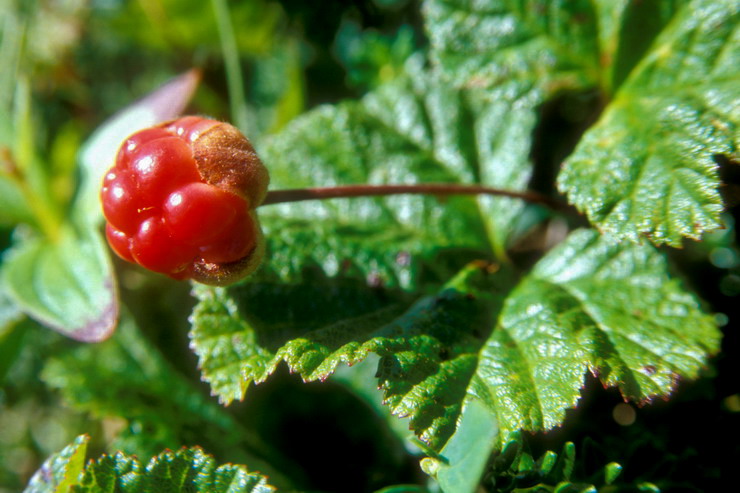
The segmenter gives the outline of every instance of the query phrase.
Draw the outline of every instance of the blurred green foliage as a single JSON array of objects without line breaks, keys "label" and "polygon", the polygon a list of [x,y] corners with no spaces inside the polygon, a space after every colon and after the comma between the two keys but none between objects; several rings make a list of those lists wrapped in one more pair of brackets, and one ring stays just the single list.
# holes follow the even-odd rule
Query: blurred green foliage
[{"label": "blurred green foliage", "polygon": [[[577,10],[563,2],[529,2],[553,7],[501,42],[501,56],[491,73],[492,46],[481,33],[510,18],[467,1],[333,0],[318,4],[297,0],[222,1],[227,17],[218,17],[218,0],[0,0],[0,242],[6,262],[10,246],[41,235],[53,236],[67,218],[80,189],[79,147],[107,118],[176,75],[196,67],[203,79],[188,111],[242,123],[256,143],[286,161],[278,181],[308,180],[311,170],[297,152],[304,141],[300,126],[286,127],[295,117],[321,105],[371,95],[303,118],[304,123],[328,114],[363,114],[369,129],[403,124],[400,118],[383,120],[426,80],[417,106],[433,107],[423,96],[447,92],[427,90],[440,82],[421,68],[408,77],[408,59],[432,46],[438,65],[457,81],[454,91],[475,102],[475,91],[519,70],[531,77],[510,86],[534,91],[536,99],[520,101],[509,111],[511,96],[504,86],[490,104],[508,110],[487,117],[497,121],[528,111],[513,154],[533,161],[531,187],[552,176],[583,131],[620,87],[632,87],[628,77],[658,34],[687,1],[577,2]],[[374,368],[365,362],[325,382],[306,384],[280,367],[267,383],[247,389],[247,402],[220,407],[202,377],[188,339],[189,315],[195,302],[187,286],[116,263],[120,294],[125,307],[121,330],[104,344],[84,346],[53,332],[23,314],[10,299],[3,279],[0,287],[0,493],[20,491],[46,459],[86,432],[88,459],[108,453],[138,454],[141,465],[167,448],[202,445],[218,464],[237,461],[269,476],[271,484],[287,489],[318,491],[405,491],[433,491],[439,487],[420,470],[419,459],[439,452],[413,439],[406,423],[390,415],[375,387]],[[611,414],[622,398],[588,377],[579,409],[568,412],[563,427],[512,441],[481,464],[484,491],[593,491],[651,491],[651,482],[664,490],[710,491],[718,487],[722,462],[737,460],[740,417],[737,319],[732,306],[740,288],[740,256],[735,236],[737,169],[736,155],[709,156],[718,162],[726,194],[725,228],[669,254],[670,265],[705,301],[725,330],[723,351],[703,380],[678,386],[671,401],[637,409],[634,425],[619,424]],[[356,297],[352,281],[322,287],[331,265],[327,255],[320,266],[295,261],[294,275],[325,296],[339,290],[337,312],[364,303],[410,305],[409,294],[363,286]],[[512,226],[517,208],[487,218],[515,230],[510,253],[519,264],[531,266],[549,246],[547,235],[557,235],[557,222],[546,229],[528,229],[536,212],[522,211],[524,225]],[[433,271],[423,271],[428,296],[471,254],[456,251],[453,261],[425,241]],[[275,238],[283,231],[300,231],[309,246],[314,228],[350,233],[348,227],[311,217],[312,209],[306,209],[306,222],[274,217]],[[281,285],[277,276],[265,278],[261,297],[292,293],[307,287]],[[253,360],[270,360],[284,334],[273,332],[259,340],[268,349]],[[509,41],[531,47],[522,58],[508,58]],[[255,284],[241,290],[242,302],[260,303]],[[421,125],[437,132],[441,124],[420,111]],[[476,124],[472,111],[461,113],[457,129]],[[297,295],[301,309],[310,310],[313,298]],[[598,42],[583,43],[599,22]],[[281,130],[298,139],[271,140]],[[467,28],[465,36],[447,26],[457,23]],[[366,273],[348,269],[347,276],[364,279]],[[424,155],[428,150],[416,145],[409,154]],[[236,350],[220,361],[240,361]],[[606,59],[617,60],[602,72],[600,65]],[[470,173],[475,174],[478,161],[469,158]],[[472,210],[464,198],[452,205]],[[571,47],[564,58],[554,47]],[[456,164],[448,152],[439,161]],[[393,265],[374,258],[368,265]],[[599,5],[598,23],[590,5]],[[229,389],[238,398],[245,388]],[[392,243],[381,237],[376,248]],[[737,34],[737,25],[721,27]],[[19,170],[27,180],[19,187]],[[443,349],[434,358],[448,359]]]}]

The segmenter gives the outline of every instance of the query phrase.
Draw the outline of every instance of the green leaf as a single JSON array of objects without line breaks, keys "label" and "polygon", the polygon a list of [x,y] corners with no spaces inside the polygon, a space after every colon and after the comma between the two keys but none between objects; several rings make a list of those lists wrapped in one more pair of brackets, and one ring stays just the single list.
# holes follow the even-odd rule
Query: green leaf
[{"label": "green leaf", "polygon": [[261,280],[227,289],[198,286],[195,293],[201,300],[194,310],[191,336],[194,349],[199,356],[203,378],[210,383],[212,391],[224,404],[243,397],[250,382],[263,382],[283,359],[290,362],[307,380],[326,379],[340,362],[352,364],[363,359],[370,349],[358,342],[342,347],[348,342],[358,338],[365,331],[374,329],[403,312],[410,303],[402,294],[370,287],[356,280],[330,279],[306,274],[304,282],[289,284],[275,280]]},{"label": "green leaf", "polygon": [[604,480],[607,485],[614,483],[622,473],[623,468],[619,463],[611,462],[604,467]]},{"label": "green leaf", "polygon": [[23,327],[19,327],[19,323],[24,319],[23,313],[15,303],[8,298],[4,283],[0,277],[0,383],[4,382],[7,373],[19,356],[25,335],[25,331]]},{"label": "green leaf", "polygon": [[476,373],[486,385],[487,393],[483,394],[498,417],[503,439],[516,430],[547,430],[562,423],[566,409],[577,404],[586,369],[597,376],[606,386],[617,386],[626,398],[644,403],[655,397],[668,397],[680,378],[695,378],[706,364],[707,358],[719,350],[720,333],[713,317],[702,312],[695,298],[681,289],[678,281],[669,277],[665,258],[651,247],[617,243],[592,231],[573,232],[562,245],[547,254],[509,296],[500,315],[497,327],[481,352]]},{"label": "green leaf", "polygon": [[600,0],[596,2],[599,15],[599,39],[602,64],[605,74],[602,78],[602,89],[608,94],[613,94],[625,80],[644,55],[656,37],[686,2],[685,0],[646,0],[638,2],[623,0]]},{"label": "green leaf", "polygon": [[558,187],[601,231],[634,241],[644,236],[656,244],[679,246],[683,237],[698,239],[704,232],[720,227],[721,198],[718,191],[719,179],[715,155],[737,156],[740,139],[740,88],[737,83],[740,73],[740,7],[733,1],[694,0],[685,6],[673,19],[606,108],[600,120],[584,137],[558,177]]},{"label": "green leaf", "polygon": [[391,36],[384,35],[373,30],[363,30],[356,22],[347,21],[340,27],[335,44],[335,50],[339,59],[347,70],[349,83],[360,87],[375,88],[399,76],[403,76],[405,62],[415,52],[414,31],[407,25],[403,26]]},{"label": "green leaf", "polygon": [[198,288],[199,303],[193,317],[192,341],[205,378],[223,401],[242,398],[249,384],[265,380],[282,360],[307,381],[327,378],[341,362],[353,365],[372,351],[381,357],[377,372],[386,403],[395,415],[411,417],[410,427],[436,451],[442,448],[454,431],[466,396],[483,402],[500,427],[499,444],[518,430],[544,431],[562,423],[566,409],[576,406],[587,370],[598,376],[605,385],[618,387],[626,398],[642,402],[669,395],[679,378],[695,378],[719,345],[719,335],[714,318],[701,312],[697,301],[668,276],[665,258],[650,246],[614,243],[592,231],[578,231],[539,262],[533,271],[514,288],[511,274],[473,263],[435,296],[422,297],[409,305],[408,296],[345,279],[312,278],[295,284],[264,280],[229,288]]},{"label": "green leaf", "polygon": [[587,0],[545,2],[533,0],[518,1],[496,0],[485,2],[470,0],[427,0],[424,4],[426,29],[430,39],[432,59],[455,85],[469,87],[490,87],[512,79],[530,81],[546,88],[548,93],[563,87],[579,87],[596,84],[599,77],[599,57],[597,35],[597,13],[594,9],[594,2]]},{"label": "green leaf", "polygon": [[[388,83],[359,102],[349,102],[333,107],[324,106],[299,118],[263,146],[261,154],[270,171],[272,189],[371,183],[478,183],[510,189],[524,189],[530,176],[529,152],[535,117],[533,110],[540,96],[527,85],[512,83],[489,92],[453,90],[436,80],[419,65],[420,59],[412,59],[407,70],[415,74]],[[455,197],[447,199],[442,207],[435,197],[397,196],[382,199],[360,198],[270,206],[259,209],[268,242],[270,266],[285,279],[295,278],[306,263],[317,262],[330,276],[353,268],[379,283],[413,289],[423,275],[444,283],[460,266],[445,270],[436,255],[444,247],[450,256],[479,252],[472,258],[490,256],[491,248],[501,257],[523,204],[514,199],[483,197]]]},{"label": "green leaf", "polygon": [[[380,356],[378,376],[385,395],[385,401],[395,415],[411,417],[410,427],[434,448],[440,447],[453,432],[467,382],[475,368],[475,352],[482,342],[480,332],[485,330],[485,308],[469,293],[457,291],[453,282],[434,296],[423,297],[413,303],[405,293],[369,287],[361,281],[312,277],[298,283],[258,281],[230,288],[199,288],[196,292],[200,299],[193,316],[192,345],[199,357],[204,379],[210,383],[213,391],[225,402],[242,398],[248,386],[265,380],[282,361],[307,381],[325,380],[341,362],[352,366],[372,351]],[[463,271],[462,276],[475,276],[481,269],[476,264]]]},{"label": "green leaf", "polygon": [[476,491],[492,450],[496,442],[498,429],[495,417],[486,406],[478,400],[472,398],[465,401],[463,407],[456,432],[440,452],[440,458],[427,458],[422,461],[422,468],[429,474],[435,478],[445,493],[460,492],[472,492]]},{"label": "green leaf", "polygon": [[85,435],[77,436],[73,443],[66,447],[60,452],[49,457],[31,479],[24,492],[29,493],[67,493],[78,483],[83,472],[85,456],[89,437]]},{"label": "green leaf", "polygon": [[2,273],[8,294],[15,304],[34,319],[70,337],[87,342],[96,342],[109,337],[115,327],[118,313],[118,303],[112,268],[105,246],[99,233],[87,228],[77,230],[67,227],[62,230],[58,239],[35,237],[27,238],[9,252],[4,259]]},{"label": "green leaf", "polygon": [[606,94],[612,94],[629,74],[660,31],[671,19],[684,0],[649,0],[630,2],[626,0],[560,1],[543,2],[531,0],[520,2],[497,0],[482,3],[469,0],[427,0],[424,5],[426,28],[431,41],[431,59],[455,85],[469,87],[489,87],[511,79],[532,81],[551,95],[565,89],[587,89],[597,85]]},{"label": "green leaf", "polygon": [[59,211],[63,209],[63,204],[55,203],[50,192],[48,175],[45,163],[39,157],[36,152],[39,138],[33,116],[33,107],[30,83],[26,77],[20,77],[14,81],[13,107],[5,112],[12,117],[4,118],[0,126],[0,225],[12,226],[18,223],[29,223],[48,233],[56,230],[61,218]]},{"label": "green leaf", "polygon": [[[99,418],[115,417],[125,420],[126,426],[113,441],[112,448],[118,448],[141,457],[149,457],[165,448],[175,448],[198,441],[210,450],[239,461],[247,462],[268,472],[274,472],[259,456],[269,452],[269,447],[241,425],[229,414],[170,367],[160,354],[142,337],[130,316],[124,315],[119,329],[113,337],[101,344],[79,346],[48,361],[41,378],[51,387],[59,389],[68,405]],[[281,481],[280,474],[270,474]]]},{"label": "green leaf", "polygon": [[0,338],[17,323],[23,318],[23,313],[20,309],[7,294],[7,288],[1,277],[0,280]]},{"label": "green leaf", "polygon": [[[5,170],[3,168],[0,172],[0,226],[8,226],[20,223],[33,223],[33,216],[26,200],[20,190],[16,182],[12,180],[9,176],[4,175]],[[0,167],[4,168],[3,156],[0,153]]]},{"label": "green leaf", "polygon": [[26,489],[26,493],[62,493],[70,491],[77,493],[108,491],[138,493],[144,491],[187,491],[207,493],[268,493],[276,490],[267,483],[267,479],[258,473],[250,473],[244,466],[229,464],[218,466],[213,458],[198,447],[184,448],[176,452],[166,451],[151,459],[144,467],[136,456],[127,456],[120,452],[112,456],[105,455],[90,462],[83,468],[87,440],[87,436],[80,436],[60,453],[50,458],[34,476]]},{"label": "green leaf", "polygon": [[80,485],[74,491],[94,493],[104,488],[116,487],[117,491],[127,492],[154,491],[189,491],[207,493],[267,493],[277,491],[267,483],[267,478],[258,473],[250,473],[245,466],[230,464],[217,466],[215,460],[198,447],[180,449],[176,452],[166,451],[154,458],[143,468],[136,457],[127,457],[120,453],[113,456],[104,456],[88,466]]}]

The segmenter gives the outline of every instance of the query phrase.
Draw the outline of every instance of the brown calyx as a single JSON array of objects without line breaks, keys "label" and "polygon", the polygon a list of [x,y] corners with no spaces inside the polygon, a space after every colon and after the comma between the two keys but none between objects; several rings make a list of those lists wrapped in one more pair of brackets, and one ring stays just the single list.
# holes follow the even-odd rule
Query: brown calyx
[{"label": "brown calyx", "polygon": [[269,181],[269,173],[257,155],[249,140],[237,129],[228,123],[221,122],[204,131],[191,145],[195,160],[199,171],[206,182],[244,197],[248,202],[250,209],[254,209],[262,203],[266,194]]}]

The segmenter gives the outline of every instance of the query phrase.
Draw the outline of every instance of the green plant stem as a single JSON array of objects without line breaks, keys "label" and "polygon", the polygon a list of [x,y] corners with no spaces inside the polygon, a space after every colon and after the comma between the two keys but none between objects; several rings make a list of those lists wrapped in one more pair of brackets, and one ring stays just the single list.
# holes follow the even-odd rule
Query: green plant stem
[{"label": "green plant stem", "polygon": [[500,196],[519,199],[532,203],[542,204],[552,209],[561,211],[570,208],[567,204],[533,191],[513,191],[477,185],[445,184],[378,185],[363,185],[356,185],[280,190],[268,191],[267,196],[260,206],[310,200],[323,200],[335,198],[369,197],[374,196],[407,195],[407,194],[418,195],[448,196],[453,195],[485,195]]},{"label": "green plant stem", "polygon": [[238,128],[247,135],[255,135],[249,125],[249,116],[244,91],[244,83],[240,65],[238,48],[229,10],[226,0],[211,0],[218,27],[220,42],[226,68],[226,74],[232,117]]}]

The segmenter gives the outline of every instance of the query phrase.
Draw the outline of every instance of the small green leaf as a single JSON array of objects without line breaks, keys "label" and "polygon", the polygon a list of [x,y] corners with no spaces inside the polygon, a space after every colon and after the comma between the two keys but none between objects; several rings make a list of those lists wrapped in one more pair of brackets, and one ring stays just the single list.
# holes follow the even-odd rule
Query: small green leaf
[{"label": "small green leaf", "polygon": [[60,452],[49,457],[31,479],[23,493],[68,493],[74,486],[78,485],[83,472],[87,443],[90,437],[82,435],[77,437],[73,443],[65,448]]},{"label": "small green leaf", "polygon": [[115,491],[123,493],[191,491],[195,493],[272,493],[276,489],[267,484],[267,478],[257,473],[250,473],[244,466],[229,464],[218,466],[213,458],[198,447],[184,448],[176,452],[166,451],[151,459],[145,468],[137,458],[127,456],[120,452],[112,456],[105,455],[88,463],[83,469],[87,440],[87,436],[82,436],[60,453],[50,458],[34,476],[26,489],[25,493],[97,493],[103,491]]},{"label": "small green leaf", "polygon": [[535,470],[536,462],[531,454],[527,452],[523,452],[518,458],[516,465],[517,468],[520,473],[530,474],[536,472]]},{"label": "small green leaf", "polygon": [[[580,464],[576,468],[576,449],[574,443],[566,442],[560,454],[548,450],[535,461],[531,454],[527,452],[527,444],[520,433],[515,433],[500,451],[495,451],[480,485],[486,487],[487,491],[514,492],[529,492],[594,493],[598,491],[634,491],[637,485],[621,485],[617,489],[599,488],[590,482],[593,478],[573,478],[575,470],[582,471],[591,467],[583,465],[594,459],[582,450],[581,455],[587,458],[580,460]],[[621,471],[621,466],[615,463],[609,463],[603,470]],[[608,481],[603,481],[605,486],[611,485]],[[597,475],[599,480],[606,479]],[[616,479],[617,472],[611,479]]]},{"label": "small green leaf", "polygon": [[581,484],[568,482],[564,482],[559,484],[554,488],[553,493],[597,493],[597,489],[593,485],[587,484]]},{"label": "small green leaf", "polygon": [[694,0],[686,5],[673,19],[606,108],[599,122],[587,132],[574,153],[567,161],[558,178],[559,189],[604,232],[635,241],[644,235],[656,244],[679,246],[683,237],[698,239],[702,233],[720,227],[721,200],[718,189],[719,179],[715,155],[737,156],[740,140],[740,86],[736,83],[740,75],[740,7],[731,0]]},{"label": "small green leaf", "polygon": [[555,452],[547,451],[540,459],[538,462],[540,474],[547,475],[551,473],[557,462],[558,456]]},{"label": "small green leaf", "polygon": [[619,464],[615,462],[611,462],[604,467],[604,472],[605,484],[610,485],[614,483],[622,473],[623,467]]},{"label": "small green leaf", "polygon": [[[4,174],[6,170],[2,169],[0,172],[0,225],[5,226],[9,226],[21,223],[34,223],[33,215],[23,195],[19,189],[18,184]],[[2,163],[3,157],[0,152],[0,167],[5,167],[5,163]]]},{"label": "small green leaf", "polygon": [[467,399],[463,406],[456,432],[440,452],[440,459],[427,458],[422,461],[423,470],[435,478],[445,493],[471,493],[477,491],[481,476],[484,470],[491,452],[495,445],[498,431],[495,415],[477,399]]},{"label": "small green leaf", "polygon": [[566,480],[570,480],[574,470],[576,458],[576,452],[575,445],[571,442],[566,442],[564,445],[559,457],[559,462],[554,470],[549,473],[553,474],[557,474]]},{"label": "small green leaf", "polygon": [[118,312],[118,303],[112,268],[105,246],[99,233],[88,228],[77,230],[68,227],[63,229],[58,240],[37,237],[26,239],[10,251],[5,258],[2,272],[8,295],[24,312],[40,322],[70,337],[87,342],[96,342],[107,338],[115,328]]}]

